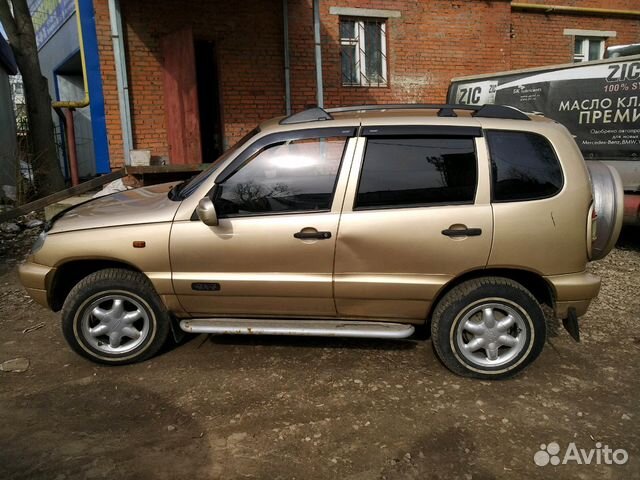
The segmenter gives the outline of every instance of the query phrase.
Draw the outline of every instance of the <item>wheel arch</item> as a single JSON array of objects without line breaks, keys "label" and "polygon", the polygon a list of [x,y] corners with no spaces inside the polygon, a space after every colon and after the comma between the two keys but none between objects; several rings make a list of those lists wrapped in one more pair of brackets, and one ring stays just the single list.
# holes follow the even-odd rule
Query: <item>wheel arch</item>
[{"label": "wheel arch", "polygon": [[541,305],[547,305],[552,308],[554,307],[556,298],[555,291],[552,285],[538,273],[526,270],[510,268],[486,268],[467,272],[451,280],[442,287],[435,297],[430,307],[427,317],[427,324],[430,325],[433,313],[441,299],[450,291],[455,287],[466,281],[484,277],[500,277],[509,279],[518,283],[531,292],[531,293]]},{"label": "wheel arch", "polygon": [[117,268],[125,270],[134,271],[145,275],[140,269],[126,262],[118,260],[94,258],[94,259],[71,260],[63,263],[56,267],[55,274],[51,281],[51,287],[49,288],[48,301],[51,309],[56,312],[60,311],[67,297],[74,286],[89,275],[101,270],[111,268]]}]

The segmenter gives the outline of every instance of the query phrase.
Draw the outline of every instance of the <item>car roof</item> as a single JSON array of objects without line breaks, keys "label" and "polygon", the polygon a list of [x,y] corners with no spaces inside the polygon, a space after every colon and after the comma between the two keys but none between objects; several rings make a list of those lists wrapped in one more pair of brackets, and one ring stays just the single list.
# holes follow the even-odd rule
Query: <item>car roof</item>
[{"label": "car roof", "polygon": [[335,109],[326,109],[312,108],[289,116],[277,117],[262,123],[259,128],[266,133],[270,133],[294,130],[338,127],[348,127],[394,125],[433,125],[482,127],[485,119],[496,119],[527,123],[527,120],[537,122],[550,122],[553,121],[538,114],[522,112],[512,107],[494,106],[490,116],[485,117],[481,115],[483,107],[440,105],[429,106],[413,105],[376,105],[368,106],[342,107]]}]

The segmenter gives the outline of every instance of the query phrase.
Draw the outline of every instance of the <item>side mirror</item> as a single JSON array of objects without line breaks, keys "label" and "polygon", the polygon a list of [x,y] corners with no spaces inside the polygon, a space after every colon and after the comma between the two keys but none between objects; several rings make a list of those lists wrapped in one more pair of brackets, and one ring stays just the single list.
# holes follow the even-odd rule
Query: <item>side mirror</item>
[{"label": "side mirror", "polygon": [[218,226],[218,221],[217,214],[212,200],[208,197],[205,197],[200,200],[196,209],[196,212],[200,220],[205,224],[209,226]]}]

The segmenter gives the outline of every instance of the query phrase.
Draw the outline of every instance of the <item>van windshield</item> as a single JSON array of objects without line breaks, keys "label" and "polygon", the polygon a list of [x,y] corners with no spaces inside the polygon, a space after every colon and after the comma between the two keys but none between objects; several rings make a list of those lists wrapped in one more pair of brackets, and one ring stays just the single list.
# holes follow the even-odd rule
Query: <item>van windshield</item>
[{"label": "van windshield", "polygon": [[226,160],[237,153],[252,138],[260,131],[259,127],[256,127],[242,138],[226,151],[207,168],[187,182],[180,184],[175,187],[176,191],[172,191],[169,197],[179,200],[189,197],[193,192],[199,188],[201,184],[209,178],[212,174],[218,170],[220,166]]}]

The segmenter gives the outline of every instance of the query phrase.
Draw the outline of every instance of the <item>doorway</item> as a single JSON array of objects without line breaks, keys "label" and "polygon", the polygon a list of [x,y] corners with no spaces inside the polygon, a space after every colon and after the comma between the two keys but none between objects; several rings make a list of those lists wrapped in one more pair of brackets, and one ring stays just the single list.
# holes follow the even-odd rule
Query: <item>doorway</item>
[{"label": "doorway", "polygon": [[195,49],[196,77],[198,95],[198,102],[202,156],[202,163],[211,163],[222,154],[223,150],[219,84],[217,59],[215,46],[213,42],[204,40],[195,40]]}]

